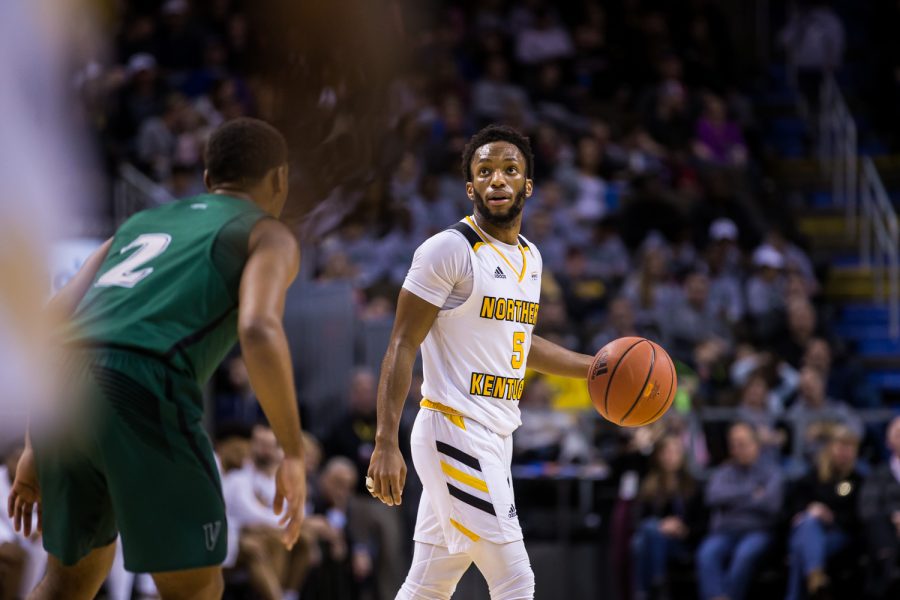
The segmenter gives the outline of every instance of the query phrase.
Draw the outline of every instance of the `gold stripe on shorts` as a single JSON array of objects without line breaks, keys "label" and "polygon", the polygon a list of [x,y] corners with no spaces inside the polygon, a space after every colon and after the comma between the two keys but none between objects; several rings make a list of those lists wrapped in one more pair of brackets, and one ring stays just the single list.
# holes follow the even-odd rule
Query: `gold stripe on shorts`
[{"label": "gold stripe on shorts", "polygon": [[450,523],[463,534],[474,542],[478,542],[481,536],[479,536],[458,522],[451,518],[449,519]]},{"label": "gold stripe on shorts", "polygon": [[485,481],[462,471],[441,460],[440,463],[443,472],[450,477],[473,488],[486,493],[490,493]]}]

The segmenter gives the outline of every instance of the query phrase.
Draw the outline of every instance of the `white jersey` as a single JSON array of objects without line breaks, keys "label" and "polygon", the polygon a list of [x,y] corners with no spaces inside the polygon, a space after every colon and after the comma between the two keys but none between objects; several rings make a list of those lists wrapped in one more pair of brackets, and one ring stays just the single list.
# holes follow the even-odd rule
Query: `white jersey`
[{"label": "white jersey", "polygon": [[422,390],[424,407],[473,419],[501,436],[510,435],[521,423],[518,404],[523,392],[527,358],[539,309],[542,263],[538,250],[520,235],[518,245],[506,244],[487,235],[469,216],[451,228],[432,237],[419,247],[403,287],[412,293],[441,308],[429,333],[422,345],[424,380]]}]

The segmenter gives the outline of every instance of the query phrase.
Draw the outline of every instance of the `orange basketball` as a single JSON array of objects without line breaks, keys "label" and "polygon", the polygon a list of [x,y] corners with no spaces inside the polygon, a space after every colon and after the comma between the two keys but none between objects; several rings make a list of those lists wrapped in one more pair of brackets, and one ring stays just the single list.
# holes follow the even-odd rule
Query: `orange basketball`
[{"label": "orange basketball", "polygon": [[659,419],[670,407],[675,395],[677,384],[674,364],[666,351],[656,343],[640,337],[623,337],[610,342],[597,353],[590,369],[588,382],[589,392],[595,407],[602,416],[616,424],[628,427],[637,427],[647,425]]}]

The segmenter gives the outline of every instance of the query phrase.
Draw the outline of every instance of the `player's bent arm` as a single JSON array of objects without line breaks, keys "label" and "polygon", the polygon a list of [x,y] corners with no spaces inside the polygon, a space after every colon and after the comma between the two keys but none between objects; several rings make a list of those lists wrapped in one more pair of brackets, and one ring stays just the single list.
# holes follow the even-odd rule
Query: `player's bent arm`
[{"label": "player's bent arm", "polygon": [[54,295],[47,305],[46,310],[48,315],[53,323],[60,323],[71,317],[89,289],[106,257],[113,242],[113,238],[109,238],[89,256],[77,273]]},{"label": "player's bent arm", "polygon": [[527,360],[527,367],[541,373],[579,379],[587,379],[593,358],[592,356],[571,351],[534,334]]},{"label": "player's bent arm", "polygon": [[377,399],[377,420],[376,443],[398,444],[399,426],[403,405],[408,393],[412,378],[412,372],[418,350],[430,330],[439,311],[439,307],[435,306],[403,288],[399,295],[396,315],[388,347],[383,361]]},{"label": "player's bent arm", "polygon": [[290,352],[282,321],[287,290],[298,273],[300,261],[299,245],[285,225],[272,219],[263,219],[252,229],[249,244],[249,254],[241,279],[239,297],[238,332],[243,355],[252,387],[287,457],[302,457],[302,443]]}]

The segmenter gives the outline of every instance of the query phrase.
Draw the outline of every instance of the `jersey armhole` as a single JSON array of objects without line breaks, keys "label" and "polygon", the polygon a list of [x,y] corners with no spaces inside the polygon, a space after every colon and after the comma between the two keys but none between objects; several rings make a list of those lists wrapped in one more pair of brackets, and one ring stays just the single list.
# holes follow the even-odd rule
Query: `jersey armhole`
[{"label": "jersey armhole", "polygon": [[[267,215],[250,212],[246,212],[235,216],[222,226],[211,243],[208,256],[213,269],[218,275],[224,286],[232,296],[233,303],[237,304],[238,300],[237,288],[230,285],[230,278],[236,276],[239,285],[243,269],[250,252],[249,243],[251,234],[256,225],[263,219],[272,218]],[[240,269],[236,274],[232,270],[235,265],[240,265]]]},{"label": "jersey armhole", "polygon": [[[475,250],[469,238],[464,231],[454,226],[445,230],[455,232],[454,234],[465,240],[468,259],[469,259],[472,276],[472,289],[468,298],[461,304],[451,309],[441,309],[438,313],[438,318],[447,317],[453,317],[464,313],[480,290],[478,279],[476,272],[475,257]],[[475,232],[464,223],[460,222],[467,230]]]}]

